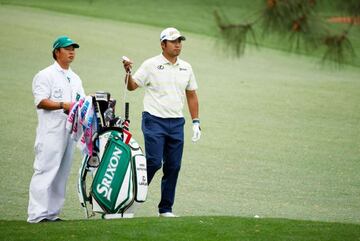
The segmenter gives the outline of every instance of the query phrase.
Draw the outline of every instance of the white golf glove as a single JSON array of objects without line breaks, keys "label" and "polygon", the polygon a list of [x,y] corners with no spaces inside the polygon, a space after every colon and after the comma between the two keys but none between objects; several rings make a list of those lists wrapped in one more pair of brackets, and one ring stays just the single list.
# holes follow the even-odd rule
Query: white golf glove
[{"label": "white golf glove", "polygon": [[193,128],[192,126],[193,132],[192,141],[195,143],[196,142],[200,139],[201,135],[200,120],[198,119],[193,119]]}]

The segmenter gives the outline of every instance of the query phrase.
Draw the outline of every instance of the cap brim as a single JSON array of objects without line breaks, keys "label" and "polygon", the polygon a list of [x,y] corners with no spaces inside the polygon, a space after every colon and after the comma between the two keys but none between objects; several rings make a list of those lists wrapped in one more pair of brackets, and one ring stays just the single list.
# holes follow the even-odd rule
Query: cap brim
[{"label": "cap brim", "polygon": [[75,48],[79,48],[80,47],[77,43],[74,43],[70,44],[64,47],[73,46]]},{"label": "cap brim", "polygon": [[71,46],[73,46],[75,48],[79,48],[80,47],[79,44],[75,43],[68,43],[70,44],[65,44],[60,46],[56,48],[53,49],[61,48],[65,48]]},{"label": "cap brim", "polygon": [[165,39],[161,40],[161,42],[166,40],[169,41],[174,41],[178,39],[179,39],[183,41],[187,39],[183,36],[178,36],[178,37],[167,39],[169,38],[163,38]]}]

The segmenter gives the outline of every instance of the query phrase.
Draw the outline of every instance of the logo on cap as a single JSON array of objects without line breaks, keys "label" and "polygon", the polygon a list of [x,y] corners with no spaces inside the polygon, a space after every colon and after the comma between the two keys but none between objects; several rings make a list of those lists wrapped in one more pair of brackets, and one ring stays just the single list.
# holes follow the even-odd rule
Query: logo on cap
[{"label": "logo on cap", "polygon": [[171,40],[169,41],[175,40],[179,38],[182,40],[185,40],[185,37],[181,35],[181,33],[175,28],[174,28],[170,27],[172,28],[167,28],[162,31],[160,35],[160,40],[161,42],[165,40]]}]

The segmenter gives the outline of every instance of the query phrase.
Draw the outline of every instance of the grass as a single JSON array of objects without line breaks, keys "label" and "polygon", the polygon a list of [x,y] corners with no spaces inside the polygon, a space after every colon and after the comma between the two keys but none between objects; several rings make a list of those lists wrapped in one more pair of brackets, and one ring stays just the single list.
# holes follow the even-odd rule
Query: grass
[{"label": "grass", "polygon": [[[103,18],[126,22],[137,23],[164,28],[164,19],[166,19],[166,25],[171,25],[179,27],[185,31],[189,31],[202,34],[211,35],[217,34],[214,26],[212,12],[216,6],[223,6],[228,9],[235,8],[243,13],[242,7],[247,7],[251,6],[251,1],[230,1],[224,4],[223,1],[215,0],[199,0],[193,1],[187,0],[179,2],[173,2],[170,4],[165,0],[148,1],[144,0],[138,0],[135,2],[130,2],[122,0],[118,1],[110,0],[112,1],[96,0],[91,1],[78,0],[72,1],[68,0],[62,1],[54,1],[34,0],[30,1],[8,0],[1,0],[0,3],[34,7],[66,13],[76,14],[94,17],[103,19]],[[192,20],[183,21],[190,17]]]},{"label": "grass", "polygon": [[[160,240],[204,240],[209,241],[216,240],[262,240],[273,241],[290,240],[294,241],[299,240],[303,241],[352,240],[359,240],[360,226],[353,224],[328,223],[318,222],[309,222],[281,219],[262,219],[231,217],[187,217],[169,220],[167,219],[152,218],[140,219],[103,221],[104,220],[86,221],[77,220],[60,223],[43,223],[35,225],[26,223],[22,221],[0,221],[0,238],[7,241],[18,240],[24,240],[71,241],[88,240],[86,241],[99,240]],[[16,226],[16,230],[12,228]]]},{"label": "grass", "polygon": [[[98,220],[86,221],[75,221],[84,217],[78,201],[75,184],[81,156],[77,151],[70,176],[67,195],[62,217],[72,221],[57,225],[49,224],[31,225],[25,224],[28,195],[28,187],[32,173],[33,155],[33,146],[37,121],[31,91],[32,77],[41,69],[52,63],[51,46],[56,36],[66,33],[81,44],[72,68],[82,77],[87,94],[100,89],[110,91],[115,99],[122,100],[124,75],[120,61],[122,54],[135,60],[135,70],[143,60],[160,52],[158,36],[163,27],[142,25],[92,17],[3,4],[0,8],[0,87],[1,102],[0,107],[0,142],[2,161],[0,172],[0,219],[0,228],[6,240],[26,240],[25,232],[35,235],[40,228],[38,239],[53,235],[55,240],[60,230],[68,241],[77,237],[71,230],[84,230],[89,226],[95,228],[110,224],[109,232],[126,227],[127,235],[136,235],[136,225],[160,225],[158,233],[179,229],[182,234],[192,235],[190,229],[199,240],[215,240],[216,234],[228,235],[228,240],[237,240],[236,235],[254,233],[256,221],[264,225],[264,236],[260,236],[258,240],[268,240],[265,235],[276,235],[273,240],[291,240],[292,235],[298,235],[300,240],[342,240],[341,235],[349,240],[357,240],[360,221],[360,178],[358,174],[360,169],[360,140],[359,135],[360,71],[358,67],[348,66],[341,71],[318,67],[314,58],[294,55],[270,49],[256,51],[250,48],[243,59],[230,59],[216,48],[212,37],[185,31],[188,40],[184,43],[183,58],[192,64],[199,83],[200,109],[203,133],[201,141],[195,145],[190,142],[191,126],[187,121],[185,150],[174,211],[184,217],[168,223],[154,218],[159,195],[160,173],[151,185],[148,199],[139,210],[137,216],[147,218],[106,222]],[[131,105],[130,115],[133,134],[143,147],[140,128],[140,116],[143,92],[140,90],[127,95]],[[200,219],[209,224],[200,234],[191,227],[199,228]],[[143,232],[152,237],[151,228],[145,227]],[[178,240],[192,240],[191,236],[179,236]],[[85,239],[98,237],[87,233]],[[243,240],[257,238],[253,236],[244,236]],[[247,219],[259,215],[261,219]],[[322,221],[315,222],[298,220]]]},{"label": "grass", "polygon": [[[238,23],[251,22],[258,18],[259,14],[264,7],[264,0],[259,0],[255,1],[251,0],[228,0],[224,1],[218,0],[186,0],[169,3],[165,0],[148,1],[146,0],[138,0],[130,2],[123,0],[67,0],[61,1],[33,0],[25,2],[21,0],[0,0],[0,4],[4,4],[28,6],[70,14],[88,16],[103,19],[108,19],[125,22],[136,23],[163,28],[167,26],[175,26],[184,31],[200,34],[213,37],[219,35],[213,14],[214,10],[219,10],[224,13],[226,17],[234,23]],[[291,48],[293,52],[300,54],[316,56],[321,62],[321,58],[325,52],[325,48],[320,46],[317,50],[305,51],[304,48],[295,49],[290,42],[285,39],[289,38],[272,34],[266,34],[266,37],[262,36],[262,30],[259,24],[255,24],[255,28],[257,35],[258,46],[276,49],[288,52]],[[322,22],[332,34],[336,34],[340,33],[347,28],[347,25],[341,24],[326,24],[326,18],[334,16],[342,16],[346,14],[338,10],[338,1],[320,0],[317,3],[317,10],[324,21]],[[360,27],[356,26],[351,29],[349,37],[355,50],[360,49]],[[345,63],[351,64],[360,67],[360,58],[356,57],[352,58],[347,55]],[[331,63],[325,63],[331,66]],[[249,45],[246,50],[248,52]]]}]

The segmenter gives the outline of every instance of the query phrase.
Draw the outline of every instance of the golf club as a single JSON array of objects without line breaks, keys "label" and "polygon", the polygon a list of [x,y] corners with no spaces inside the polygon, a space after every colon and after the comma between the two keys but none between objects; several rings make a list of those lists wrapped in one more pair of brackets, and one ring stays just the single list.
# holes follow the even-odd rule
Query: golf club
[{"label": "golf club", "polygon": [[[128,121],[129,119],[129,104],[130,103],[126,102],[126,99],[127,87],[131,72],[131,68],[128,68],[130,69],[126,71],[125,87],[124,92],[124,102],[123,100],[124,106],[124,119]],[[122,60],[127,62],[131,62],[129,58],[125,56],[122,56]]]}]

